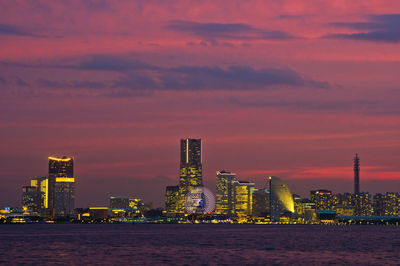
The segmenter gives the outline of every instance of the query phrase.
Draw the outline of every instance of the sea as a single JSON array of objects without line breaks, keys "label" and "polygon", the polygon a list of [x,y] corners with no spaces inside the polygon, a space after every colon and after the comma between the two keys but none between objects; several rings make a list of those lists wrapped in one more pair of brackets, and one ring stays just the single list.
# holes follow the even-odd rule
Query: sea
[{"label": "sea", "polygon": [[5,265],[330,265],[334,264],[345,265],[400,265],[400,227],[394,226],[361,225],[341,226],[301,225],[256,225],[202,224],[25,224],[21,225],[5,224],[0,226],[0,264]]}]

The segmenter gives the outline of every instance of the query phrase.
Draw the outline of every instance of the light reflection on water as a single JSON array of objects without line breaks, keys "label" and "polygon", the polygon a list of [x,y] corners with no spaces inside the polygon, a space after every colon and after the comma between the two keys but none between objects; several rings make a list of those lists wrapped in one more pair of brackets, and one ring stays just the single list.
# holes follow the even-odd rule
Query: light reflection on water
[{"label": "light reflection on water", "polygon": [[0,225],[0,264],[114,264],[188,264],[192,265],[207,264],[271,264],[275,263],[292,264],[380,264],[400,264],[400,228],[392,226],[346,226],[244,225],[191,225],[101,224],[97,225],[77,224],[29,224],[27,225]]}]

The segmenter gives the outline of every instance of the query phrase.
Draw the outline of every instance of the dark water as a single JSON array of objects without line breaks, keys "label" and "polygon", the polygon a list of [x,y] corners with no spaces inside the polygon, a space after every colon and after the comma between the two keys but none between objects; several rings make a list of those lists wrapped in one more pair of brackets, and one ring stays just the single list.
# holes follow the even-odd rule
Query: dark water
[{"label": "dark water", "polygon": [[83,265],[87,264],[120,265],[135,264],[144,265],[177,264],[200,265],[233,264],[237,265],[296,264],[312,265],[325,264],[344,264],[375,265],[400,264],[400,227],[382,226],[320,226],[222,225],[149,225],[110,224],[98,225],[70,224],[61,225],[33,224],[35,225],[0,225],[0,264],[66,264]]}]

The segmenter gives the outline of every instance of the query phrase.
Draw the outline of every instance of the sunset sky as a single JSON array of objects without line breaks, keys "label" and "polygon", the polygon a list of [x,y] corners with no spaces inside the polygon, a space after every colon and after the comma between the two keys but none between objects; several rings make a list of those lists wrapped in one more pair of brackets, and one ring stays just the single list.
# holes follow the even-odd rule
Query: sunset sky
[{"label": "sunset sky", "polygon": [[240,180],[254,181],[257,187],[264,187],[270,174],[286,180],[292,192],[308,198],[309,190],[323,188],[338,193],[353,191],[352,157],[358,152],[361,162],[361,191],[377,192],[400,191],[400,2],[396,0],[347,0],[191,1],[0,1],[0,206],[20,206],[21,186],[29,184],[29,177],[47,175],[47,156],[75,156],[76,194],[76,207],[107,205],[109,195],[137,196],[157,206],[163,206],[165,186],[178,184],[180,138],[203,138],[203,179],[207,187],[215,191],[215,171],[224,169],[236,172]]}]

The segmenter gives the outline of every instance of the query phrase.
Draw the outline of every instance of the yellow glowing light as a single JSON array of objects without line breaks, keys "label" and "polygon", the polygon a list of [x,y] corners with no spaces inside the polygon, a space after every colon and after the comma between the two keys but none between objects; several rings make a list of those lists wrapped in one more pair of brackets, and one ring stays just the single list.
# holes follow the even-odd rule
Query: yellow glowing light
[{"label": "yellow glowing light", "polygon": [[93,210],[108,210],[108,207],[91,207],[88,209]]},{"label": "yellow glowing light", "polygon": [[90,217],[90,213],[82,213],[82,217]]},{"label": "yellow glowing light", "polygon": [[202,138],[200,141],[200,150],[201,164],[202,162]]},{"label": "yellow glowing light", "polygon": [[56,177],[56,182],[75,182],[75,179],[73,178],[58,177],[57,179]]},{"label": "yellow glowing light", "polygon": [[190,162],[189,161],[189,140],[187,137],[186,142],[186,163]]},{"label": "yellow glowing light", "polygon": [[50,157],[52,156],[48,157],[49,160],[60,161],[66,161],[64,162],[69,161],[73,159],[73,157],[64,158]]}]

